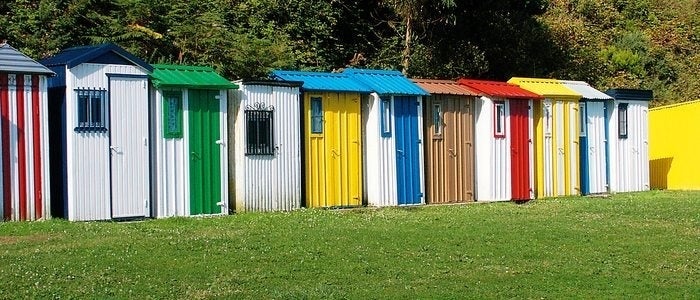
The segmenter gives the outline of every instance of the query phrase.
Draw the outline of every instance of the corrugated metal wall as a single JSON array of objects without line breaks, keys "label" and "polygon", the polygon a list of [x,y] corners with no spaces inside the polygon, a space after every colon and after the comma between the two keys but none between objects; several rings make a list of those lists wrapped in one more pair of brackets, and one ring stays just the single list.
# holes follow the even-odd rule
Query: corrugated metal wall
[{"label": "corrugated metal wall", "polygon": [[511,160],[510,170],[511,174],[511,188],[512,194],[510,198],[514,200],[528,200],[533,198],[533,169],[532,128],[531,101],[519,100],[512,100],[507,102],[506,110],[509,111],[507,120],[510,124],[510,132],[507,138],[510,140]]},{"label": "corrugated metal wall", "polygon": [[[189,215],[189,186],[188,182],[189,158],[187,144],[185,140],[189,133],[188,128],[188,114],[183,112],[182,119],[183,138],[164,138],[163,101],[163,95],[162,90],[152,90],[153,122],[151,127],[155,136],[154,140],[156,144],[153,164],[155,189],[154,197],[155,217],[184,216]],[[181,95],[183,111],[188,102],[186,90],[175,90]]]},{"label": "corrugated metal wall", "polygon": [[[306,93],[304,97],[305,116],[306,196],[306,207],[358,206],[362,204],[362,143],[360,134],[361,130],[360,94],[355,93]],[[323,133],[311,133],[311,97],[318,97],[322,98],[323,126]]]},{"label": "corrugated metal wall", "polygon": [[36,220],[50,217],[49,164],[48,152],[47,107],[47,86],[46,77],[41,75],[7,74],[3,72],[0,76],[0,112],[2,119],[0,126],[0,135],[2,139],[0,146],[2,160],[0,162],[0,220]]},{"label": "corrugated metal wall", "polygon": [[67,172],[67,185],[68,216],[69,220],[103,220],[111,218],[111,206],[110,195],[111,191],[110,174],[109,134],[105,132],[75,132],[74,128],[77,121],[77,97],[74,89],[108,89],[108,82],[107,73],[117,74],[148,75],[144,71],[134,66],[120,65],[110,65],[86,63],[77,66],[69,70],[66,75],[66,90],[68,94],[66,98],[66,123],[67,145],[66,154],[68,171]]},{"label": "corrugated metal wall", "polygon": [[[474,97],[442,95],[428,96],[425,102],[424,114],[425,158],[425,169],[426,203],[449,203],[474,201],[474,114],[472,110],[474,106]],[[442,128],[436,134],[435,111],[436,105],[440,105]]]},{"label": "corrugated metal wall", "polygon": [[109,133],[110,137],[111,173],[111,194],[112,218],[139,217],[150,216],[150,190],[149,173],[150,169],[148,115],[148,78],[137,78],[117,77],[111,76],[109,82],[110,116]]},{"label": "corrugated metal wall", "polygon": [[[650,189],[649,166],[649,120],[648,101],[610,101],[611,106],[607,111],[609,118],[610,156],[610,192],[620,192],[643,191]],[[657,131],[659,127],[654,128],[654,138],[653,143],[654,147],[676,147],[682,153],[687,153],[689,161],[677,160],[673,156],[671,164],[675,166],[681,166],[687,171],[682,173],[676,173],[675,177],[669,176],[669,182],[691,182],[698,177],[696,168],[698,160],[692,146],[696,141],[689,137],[688,130],[694,130],[697,126],[693,123],[687,123],[688,127],[681,124],[687,120],[697,120],[697,114],[693,114],[692,110],[679,110],[677,114],[670,114],[668,119],[664,122],[668,128],[662,132]],[[628,138],[619,138],[618,129],[618,103],[628,103]],[[692,188],[692,183],[686,187],[666,187],[669,188]],[[657,170],[663,175],[663,163]],[[700,179],[698,181],[694,188],[700,188]],[[662,135],[668,137],[667,141],[663,141]]]},{"label": "corrugated metal wall", "polygon": [[[511,139],[509,133],[504,137],[495,137],[494,132],[495,116],[494,101],[486,97],[482,97],[477,103],[475,112],[476,116],[476,170],[477,174],[476,181],[477,190],[476,201],[506,201],[511,199]],[[510,109],[508,101],[504,101],[505,107],[505,114],[507,117],[510,113]],[[506,128],[508,128],[509,121],[506,117]],[[495,101],[503,101],[501,98]]]},{"label": "corrugated metal wall", "polygon": [[[585,120],[581,123],[586,126],[585,135],[580,138],[582,140],[580,157],[581,161],[582,191],[583,194],[591,194],[604,193],[608,191],[608,187],[606,159],[606,149],[607,145],[605,132],[606,128],[605,107],[604,102],[600,101],[587,101],[585,104]],[[586,187],[583,186],[583,182],[587,183]]]},{"label": "corrugated metal wall", "polygon": [[397,173],[397,199],[399,205],[414,205],[423,203],[422,174],[422,167],[420,155],[422,151],[421,143],[422,129],[419,121],[422,110],[416,96],[393,96],[394,112],[394,130],[393,134],[396,140]]},{"label": "corrugated metal wall", "polygon": [[[299,127],[301,123],[300,118],[300,93],[298,87],[263,85],[256,84],[252,85],[241,84],[240,90],[233,93],[235,99],[231,104],[231,111],[235,113],[233,135],[234,147],[229,150],[233,150],[235,159],[234,180],[235,187],[234,194],[236,212],[251,211],[268,211],[291,210],[299,208],[301,204],[301,139]],[[246,130],[245,125],[245,106],[257,104],[273,108],[275,154],[263,156],[257,155],[245,155]]]},{"label": "corrugated metal wall", "polygon": [[[364,157],[366,194],[367,204],[371,206],[394,206],[398,204],[397,196],[396,171],[396,162],[395,139],[391,137],[382,137],[381,133],[380,108],[380,98],[375,92],[364,99],[363,110],[364,135],[365,141]],[[393,117],[390,121],[393,123]]]},{"label": "corrugated metal wall", "polygon": [[535,112],[536,131],[535,136],[536,165],[537,197],[547,197],[573,195],[579,194],[578,143],[578,101],[553,101],[549,99],[540,102]]}]

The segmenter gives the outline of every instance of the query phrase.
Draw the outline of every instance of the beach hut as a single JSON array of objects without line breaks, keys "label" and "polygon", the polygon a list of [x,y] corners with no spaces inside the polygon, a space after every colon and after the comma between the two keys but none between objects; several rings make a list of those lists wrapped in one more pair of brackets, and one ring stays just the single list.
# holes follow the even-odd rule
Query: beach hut
[{"label": "beach hut", "polygon": [[150,205],[149,112],[148,74],[153,70],[151,66],[118,46],[110,43],[98,45],[69,48],[41,61],[58,75],[48,80],[49,96],[49,120],[52,125],[49,141],[52,146],[52,157],[61,157],[51,161],[51,177],[63,180],[54,186],[55,191],[52,195],[52,213],[70,220],[96,220],[150,217]]},{"label": "beach hut", "polygon": [[514,200],[518,201],[533,199],[534,195],[534,183],[533,124],[532,109],[533,101],[541,100],[541,96],[523,89],[515,85],[504,82],[467,79],[459,79],[458,83],[465,86],[481,95],[476,102],[474,113],[476,117],[476,201],[503,201]]},{"label": "beach hut", "polygon": [[234,163],[229,167],[231,184],[235,187],[231,199],[236,212],[251,211],[286,211],[300,208],[302,200],[302,161],[301,132],[299,128],[301,121],[301,109],[300,88],[303,82],[293,81],[264,80],[252,81],[239,82],[239,89],[232,92],[233,97],[230,103],[232,135],[229,134],[230,154]]},{"label": "beach hut", "polygon": [[[606,101],[606,115],[608,126],[607,134],[609,158],[608,171],[610,192],[621,192],[644,191],[650,189],[649,114],[649,102],[654,99],[652,90],[626,89],[611,89],[605,92],[615,100]],[[694,130],[698,126],[693,123],[687,123],[688,127],[680,125],[689,120],[696,120],[697,115],[690,114],[682,108],[672,109],[666,120],[655,124],[653,146],[662,149],[667,146],[674,147],[688,140],[692,140],[692,134],[688,135],[688,130]],[[664,155],[658,152],[655,156],[655,165],[661,161],[657,174],[662,174],[664,169],[663,160]],[[687,163],[690,172],[675,175],[681,177],[697,173],[692,162]],[[696,155],[692,151],[692,147],[684,148],[675,148],[691,156],[691,162]],[[685,165],[681,158],[679,161],[673,161],[673,165]],[[666,114],[663,109],[658,109],[659,116]],[[658,131],[664,125],[668,130]],[[690,179],[680,178],[681,181]]]},{"label": "beach hut", "polygon": [[579,102],[581,95],[566,87],[562,82],[553,79],[521,78],[515,77],[508,81],[543,97],[543,101],[536,101],[533,112],[534,130],[535,167],[536,197],[554,197],[580,194],[579,153]]},{"label": "beach hut", "polygon": [[424,125],[423,130],[423,145],[425,156],[425,203],[454,203],[474,201],[474,102],[477,94],[465,87],[452,80],[412,79],[419,86],[431,95],[423,98],[424,107],[423,112]]},{"label": "beach hut", "polygon": [[[305,188],[304,202],[306,207],[338,207],[361,206],[363,193],[361,119],[361,95],[371,92],[367,87],[352,79],[348,74],[337,73],[288,71],[279,71],[272,72],[272,77],[277,80],[304,82],[302,86],[303,101],[302,106],[303,116],[302,131],[303,135],[304,171],[303,175]],[[286,130],[294,130],[293,127]]]},{"label": "beach hut", "polygon": [[581,192],[583,195],[607,193],[609,184],[607,172],[608,168],[608,147],[607,128],[606,103],[614,99],[606,94],[595,89],[585,82],[579,81],[562,81],[564,85],[582,96],[579,103],[579,142],[580,164]]},{"label": "beach hut", "polygon": [[365,180],[367,190],[366,197],[368,205],[377,206],[410,205],[424,204],[422,128],[422,96],[428,96],[429,94],[397,71],[357,69],[349,68],[342,72],[363,85],[369,87],[372,92],[363,102],[363,116],[365,147],[365,165],[367,170]]},{"label": "beach hut", "polygon": [[18,221],[50,218],[50,192],[48,127],[47,76],[53,76],[54,72],[25,55],[8,44],[3,42],[0,46],[0,194],[0,220],[13,220]]},{"label": "beach hut", "polygon": [[238,86],[231,83],[209,67],[155,64],[150,75],[152,87],[151,92],[151,139],[155,142],[152,167],[154,206],[152,210],[155,217],[183,216],[209,214],[228,214],[228,193],[227,108],[228,89],[234,89]]},{"label": "beach hut", "polygon": [[[649,130],[649,157],[650,187],[656,189],[689,190],[700,190],[700,173],[697,168],[700,164],[700,158],[695,151],[700,145],[700,126],[697,126],[697,119],[700,114],[700,100],[691,101],[656,107],[649,110],[648,122]],[[619,132],[610,131],[613,137]]]}]

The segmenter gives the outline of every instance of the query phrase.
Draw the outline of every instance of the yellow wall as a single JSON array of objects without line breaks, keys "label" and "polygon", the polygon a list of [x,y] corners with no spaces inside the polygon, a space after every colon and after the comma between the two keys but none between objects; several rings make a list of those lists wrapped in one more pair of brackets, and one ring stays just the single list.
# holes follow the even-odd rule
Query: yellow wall
[{"label": "yellow wall", "polygon": [[[361,130],[360,94],[355,93],[306,93],[304,98],[305,112],[305,118],[306,200],[306,207],[361,206],[362,186]],[[323,133],[317,134],[311,134],[311,104],[309,100],[313,97],[322,97],[322,104],[324,120]]]},{"label": "yellow wall", "polygon": [[700,146],[700,101],[693,101],[684,103],[650,109],[649,114],[649,147],[650,169],[650,180],[651,188],[670,189],[700,189],[700,155],[698,150]]}]

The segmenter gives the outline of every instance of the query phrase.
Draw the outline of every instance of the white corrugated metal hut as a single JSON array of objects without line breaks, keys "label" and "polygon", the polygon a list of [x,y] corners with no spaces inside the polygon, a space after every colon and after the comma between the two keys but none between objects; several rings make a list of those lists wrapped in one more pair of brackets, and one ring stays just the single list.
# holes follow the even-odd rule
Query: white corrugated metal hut
[{"label": "white corrugated metal hut", "polygon": [[476,201],[491,201],[528,200],[534,198],[534,173],[533,122],[532,110],[533,100],[538,100],[542,97],[515,85],[504,82],[465,79],[461,79],[457,82],[482,95],[476,102],[475,109],[476,122],[475,129],[476,150]]},{"label": "white corrugated metal hut", "polygon": [[152,139],[156,142],[153,157],[154,203],[153,212],[156,217],[223,214],[228,214],[228,191],[227,108],[228,90],[238,88],[209,67],[155,64],[151,77],[152,87],[151,92],[151,108],[154,113],[151,119]]},{"label": "white corrugated metal hut", "polygon": [[149,109],[148,74],[153,70],[150,65],[114,44],[69,48],[40,62],[55,72],[58,76],[49,79],[49,121],[56,126],[50,130],[50,143],[52,147],[52,157],[62,157],[51,161],[51,175],[64,180],[54,188],[60,193],[51,198],[53,213],[71,220],[97,220],[150,217],[150,208]]},{"label": "white corrugated metal hut", "polygon": [[579,105],[579,140],[580,162],[581,192],[583,195],[604,193],[608,192],[607,158],[607,149],[605,103],[613,98],[595,89],[585,82],[579,81],[562,81],[566,87],[582,95]]},{"label": "white corrugated metal hut", "polygon": [[5,43],[0,43],[0,114],[3,118],[0,127],[0,220],[36,220],[50,217],[50,191],[47,90],[47,76],[55,75],[52,71]]},{"label": "white corrugated metal hut", "polygon": [[612,89],[605,92],[615,100],[606,101],[606,115],[608,127],[607,133],[608,139],[609,164],[610,192],[621,192],[644,191],[650,189],[649,160],[649,101],[653,100],[653,92],[649,90],[627,89]]},{"label": "white corrugated metal hut", "polygon": [[230,195],[236,212],[251,211],[286,211],[299,208],[302,202],[301,157],[301,118],[300,87],[303,82],[293,81],[262,80],[264,81],[241,81],[238,90],[232,92],[231,111],[229,125],[233,134],[229,136],[229,144],[233,146],[229,154],[234,162],[229,168],[229,177],[236,190]]},{"label": "white corrugated metal hut", "polygon": [[355,69],[345,69],[344,74],[368,87],[372,92],[368,97],[364,97],[362,105],[362,114],[364,145],[365,184],[367,204],[373,206],[415,205],[424,203],[424,157],[422,143],[422,97],[429,94],[397,71]]}]

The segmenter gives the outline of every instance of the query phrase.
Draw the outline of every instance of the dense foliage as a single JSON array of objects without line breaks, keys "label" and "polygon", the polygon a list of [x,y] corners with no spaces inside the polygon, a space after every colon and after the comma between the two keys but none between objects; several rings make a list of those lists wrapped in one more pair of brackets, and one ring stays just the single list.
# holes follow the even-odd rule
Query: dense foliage
[{"label": "dense foliage", "polygon": [[601,89],[612,87],[650,88],[656,92],[658,103],[674,102],[695,99],[700,93],[700,80],[695,71],[700,63],[700,19],[697,0],[498,0],[494,1],[358,0],[223,0],[189,1],[127,0],[12,0],[0,2],[0,37],[34,58],[40,58],[71,46],[110,41],[117,43],[150,62],[165,62],[212,65],[230,78],[264,77],[271,69],[279,68],[329,71],[350,66],[401,69],[410,76],[440,78],[474,77],[505,80],[512,76],[549,77],[587,81]]}]

